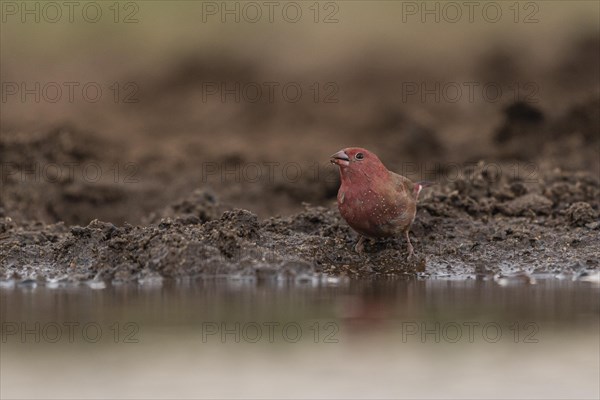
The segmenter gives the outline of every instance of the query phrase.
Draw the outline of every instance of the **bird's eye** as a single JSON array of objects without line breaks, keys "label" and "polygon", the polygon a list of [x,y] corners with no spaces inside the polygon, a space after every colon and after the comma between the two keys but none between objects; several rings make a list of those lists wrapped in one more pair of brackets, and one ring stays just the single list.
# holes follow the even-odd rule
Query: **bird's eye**
[{"label": "bird's eye", "polygon": [[364,159],[364,154],[362,153],[358,153],[355,155],[355,159],[360,160]]}]

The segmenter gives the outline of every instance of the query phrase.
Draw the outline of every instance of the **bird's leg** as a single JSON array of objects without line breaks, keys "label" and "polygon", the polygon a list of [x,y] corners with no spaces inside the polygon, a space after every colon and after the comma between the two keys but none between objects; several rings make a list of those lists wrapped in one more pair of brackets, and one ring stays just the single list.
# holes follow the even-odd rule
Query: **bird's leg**
[{"label": "bird's leg", "polygon": [[407,259],[410,260],[413,256],[414,258],[414,249],[411,243],[409,235],[409,229],[408,229],[404,231],[404,235],[407,243],[408,253],[409,253]]},{"label": "bird's leg", "polygon": [[355,246],[355,250],[358,254],[362,255],[364,251],[364,246],[365,236],[361,235],[360,235],[358,240]]}]

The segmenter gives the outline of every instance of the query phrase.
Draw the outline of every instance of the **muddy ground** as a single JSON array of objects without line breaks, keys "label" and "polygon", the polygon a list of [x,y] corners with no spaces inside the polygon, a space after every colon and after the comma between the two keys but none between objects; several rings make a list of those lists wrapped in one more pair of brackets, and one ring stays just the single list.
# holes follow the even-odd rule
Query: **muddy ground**
[{"label": "muddy ground", "polygon": [[[403,276],[466,278],[510,276],[528,281],[538,273],[580,278],[600,268],[600,185],[599,181],[600,111],[598,60],[589,50],[598,47],[597,37],[583,39],[542,75],[520,68],[513,58],[499,51],[474,62],[477,77],[507,84],[516,77],[537,76],[541,101],[516,100],[467,104],[469,112],[457,115],[456,104],[405,103],[396,92],[406,78],[392,66],[374,66],[357,61],[351,73],[318,76],[322,82],[332,78],[341,89],[339,102],[222,102],[217,98],[199,101],[202,82],[256,82],[270,79],[258,62],[214,55],[209,66],[197,57],[185,58],[147,76],[139,76],[139,102],[125,106],[107,104],[103,110],[112,122],[88,126],[82,116],[34,129],[4,114],[0,147],[2,166],[2,191],[0,199],[0,280],[14,282],[151,281],[165,277],[216,276],[303,280],[331,274],[354,277]],[[371,241],[362,256],[352,251],[356,236],[340,217],[334,202],[340,179],[326,157],[343,147],[361,145],[375,151],[389,168],[413,178],[438,182],[423,193],[411,234],[418,258],[408,262],[403,240]],[[282,80],[310,82],[312,77],[283,76]]]}]

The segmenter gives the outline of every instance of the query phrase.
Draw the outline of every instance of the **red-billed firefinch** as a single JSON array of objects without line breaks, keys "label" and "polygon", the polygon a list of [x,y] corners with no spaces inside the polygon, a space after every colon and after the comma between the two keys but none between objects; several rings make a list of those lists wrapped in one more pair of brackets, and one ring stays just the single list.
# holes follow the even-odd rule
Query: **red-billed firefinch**
[{"label": "red-billed firefinch", "polygon": [[415,183],[405,177],[389,171],[382,163],[376,155],[363,148],[346,148],[331,156],[331,162],[338,165],[341,178],[341,185],[338,192],[337,199],[339,210],[342,216],[347,222],[360,236],[355,248],[358,253],[363,253],[365,237],[377,238],[382,237],[391,237],[403,234],[407,243],[410,258],[415,254],[409,236],[409,231],[415,217],[418,195],[426,183]]}]

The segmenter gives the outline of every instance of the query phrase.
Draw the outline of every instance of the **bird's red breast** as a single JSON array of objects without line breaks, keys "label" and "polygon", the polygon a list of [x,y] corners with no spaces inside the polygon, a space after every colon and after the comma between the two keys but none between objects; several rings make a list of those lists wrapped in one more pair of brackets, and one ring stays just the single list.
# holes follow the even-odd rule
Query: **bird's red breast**
[{"label": "bird's red breast", "polygon": [[387,237],[396,235],[409,228],[413,221],[416,213],[416,203],[420,187],[407,178],[389,171],[383,164],[376,155],[363,148],[346,148],[333,155],[331,161],[339,166],[341,179],[337,200],[340,213],[350,226],[360,234],[371,237]]}]

